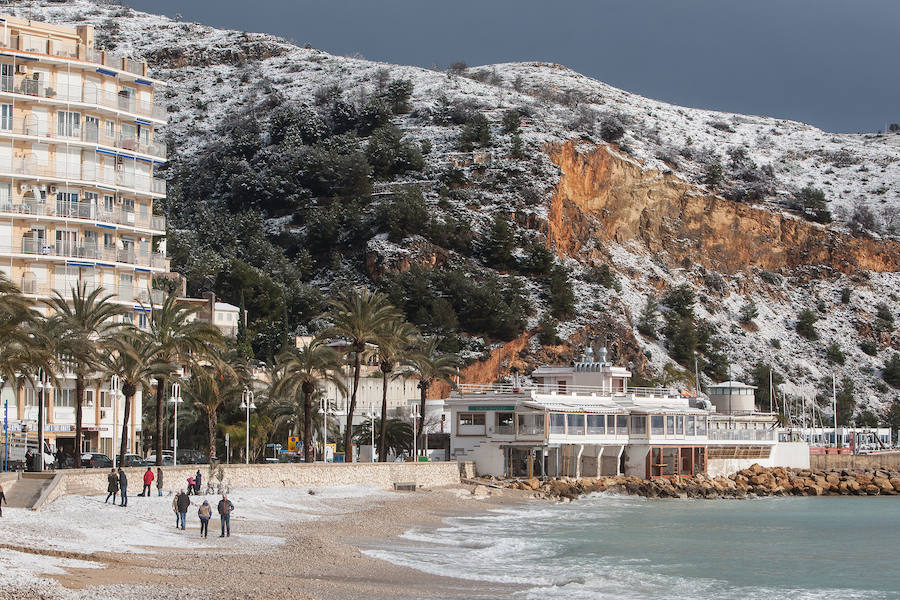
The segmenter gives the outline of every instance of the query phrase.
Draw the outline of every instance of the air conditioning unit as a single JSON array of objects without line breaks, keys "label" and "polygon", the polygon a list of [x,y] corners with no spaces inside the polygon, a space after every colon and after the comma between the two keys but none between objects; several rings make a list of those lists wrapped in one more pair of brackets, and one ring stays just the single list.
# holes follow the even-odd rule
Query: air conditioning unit
[{"label": "air conditioning unit", "polygon": [[29,189],[29,185],[28,184],[23,182],[24,183],[20,183],[20,191],[26,191]]},{"label": "air conditioning unit", "polygon": [[57,186],[53,185],[51,185],[49,189],[49,191],[52,195],[53,194],[57,193]]},{"label": "air conditioning unit", "polygon": [[27,65],[23,64],[19,64],[18,66],[17,64],[17,72],[20,74],[27,74]]}]

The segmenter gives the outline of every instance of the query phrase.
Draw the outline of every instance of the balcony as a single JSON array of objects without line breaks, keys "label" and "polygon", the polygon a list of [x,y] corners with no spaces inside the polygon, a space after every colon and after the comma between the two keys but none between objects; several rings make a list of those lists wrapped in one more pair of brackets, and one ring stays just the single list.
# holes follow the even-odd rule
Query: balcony
[{"label": "balcony", "polygon": [[145,102],[124,94],[102,90],[92,86],[51,87],[48,82],[41,79],[34,79],[33,76],[20,75],[0,77],[0,91],[56,100],[63,102],[75,102],[96,105],[117,111],[121,111],[162,121],[167,120],[166,111],[163,107],[155,105],[151,102]]},{"label": "balcony", "polygon": [[43,178],[67,181],[80,181],[122,187],[141,192],[164,195],[166,190],[166,182],[161,179],[128,171],[107,171],[92,163],[72,164],[58,163],[54,168],[47,164],[40,164],[33,158],[29,156],[23,158],[15,158],[4,164],[0,164],[0,173],[8,173],[22,176],[26,178]]},{"label": "balcony", "polygon": [[79,41],[50,39],[42,36],[22,33],[16,35],[0,35],[0,46],[13,50],[69,59],[76,59],[124,71],[136,76],[143,77],[149,76],[146,62],[110,53],[105,50],[98,50],[91,46],[87,46]]},{"label": "balcony", "polygon": [[86,202],[52,202],[42,203],[22,200],[20,204],[12,202],[0,204],[0,213],[7,213],[27,215],[85,219],[118,224],[155,231],[166,232],[166,220],[164,216],[151,215],[122,210],[109,211],[101,209],[94,204]]},{"label": "balcony", "polygon": [[40,127],[26,119],[26,123],[19,129],[22,135],[38,137],[63,143],[76,141],[113,147],[133,152],[145,154],[166,160],[166,148],[165,143],[144,141],[138,138],[119,135],[115,136],[108,136],[97,128],[79,127],[72,130],[72,135],[60,136],[53,127]]},{"label": "balcony", "polygon": [[149,290],[126,285],[112,286],[98,286],[95,281],[68,282],[54,287],[46,283],[37,282],[33,279],[23,277],[20,282],[20,288],[23,294],[42,296],[51,296],[58,292],[65,297],[70,297],[72,288],[78,283],[85,284],[88,292],[92,291],[98,287],[102,287],[106,293],[114,295],[114,300],[125,302],[135,302],[143,304],[161,304],[165,297],[165,292],[161,290]]},{"label": "balcony", "polygon": [[26,237],[22,239],[21,253],[26,254],[88,259],[109,261],[147,267],[166,268],[166,258],[164,254],[155,252],[142,251],[132,248],[121,248],[107,247],[96,244],[61,241],[53,242],[45,239]]}]

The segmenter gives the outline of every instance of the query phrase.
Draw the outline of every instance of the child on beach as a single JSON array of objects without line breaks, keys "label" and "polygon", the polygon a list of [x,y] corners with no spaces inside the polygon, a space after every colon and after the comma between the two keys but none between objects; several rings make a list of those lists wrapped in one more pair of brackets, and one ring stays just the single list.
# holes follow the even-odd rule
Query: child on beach
[{"label": "child on beach", "polygon": [[193,493],[194,489],[195,481],[193,477],[188,477],[187,480],[188,485],[187,490],[187,494],[190,495]]}]

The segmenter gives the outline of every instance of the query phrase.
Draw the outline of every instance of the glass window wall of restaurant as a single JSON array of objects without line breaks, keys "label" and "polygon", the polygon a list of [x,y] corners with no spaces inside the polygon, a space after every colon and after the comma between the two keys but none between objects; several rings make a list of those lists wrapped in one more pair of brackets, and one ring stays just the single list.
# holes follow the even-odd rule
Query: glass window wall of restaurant
[{"label": "glass window wall of restaurant", "polygon": [[706,449],[702,447],[652,447],[648,456],[649,462],[649,477],[668,477],[675,476],[691,477],[706,472]]}]

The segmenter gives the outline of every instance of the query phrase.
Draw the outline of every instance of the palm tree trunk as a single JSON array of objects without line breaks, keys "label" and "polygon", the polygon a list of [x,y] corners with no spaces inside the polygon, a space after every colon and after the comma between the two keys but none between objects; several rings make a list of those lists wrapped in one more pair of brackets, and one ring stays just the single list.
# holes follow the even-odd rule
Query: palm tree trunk
[{"label": "palm tree trunk", "polygon": [[124,456],[127,452],[128,444],[128,428],[131,407],[136,391],[130,384],[126,383],[123,386],[123,391],[125,396],[122,429],[118,464],[121,466],[124,464]]},{"label": "palm tree trunk", "polygon": [[[421,452],[422,448],[425,415],[427,391],[430,383],[422,381],[420,387],[420,416],[417,431],[417,440],[418,448]],[[427,455],[427,449],[425,453]]]},{"label": "palm tree trunk", "polygon": [[386,413],[387,409],[388,379],[389,373],[382,370],[383,374],[383,382],[381,416],[379,428],[379,462],[387,462],[386,445]]},{"label": "palm tree trunk", "polygon": [[[38,423],[38,442],[40,459],[39,464],[40,465],[39,472],[44,470],[44,446],[43,442],[44,438],[43,423],[44,402],[46,391],[42,389],[39,395],[38,415],[37,419]],[[0,386],[0,393],[2,393],[2,386]],[[16,390],[16,398],[18,395],[18,390]]]},{"label": "palm tree trunk", "polygon": [[217,418],[217,409],[209,410],[208,417],[208,456],[211,462],[216,455],[216,440]]},{"label": "palm tree trunk", "polygon": [[355,352],[354,367],[354,376],[352,393],[346,421],[346,429],[344,437],[344,457],[345,462],[352,462],[352,448],[351,444],[352,436],[352,423],[356,404],[358,384],[360,376],[361,364],[359,351]]},{"label": "palm tree trunk", "polygon": [[81,468],[82,442],[82,412],[84,385],[83,377],[77,374],[76,378],[75,401],[75,419],[76,423],[74,457],[75,468]]},{"label": "palm tree trunk", "polygon": [[165,380],[164,376],[157,379],[156,402],[156,466],[162,466],[163,454],[163,417]]},{"label": "palm tree trunk", "polygon": [[304,381],[301,387],[304,395],[303,402],[304,409],[303,420],[303,439],[304,457],[306,462],[310,462],[314,459],[312,445],[312,395],[315,388],[310,382]]}]

